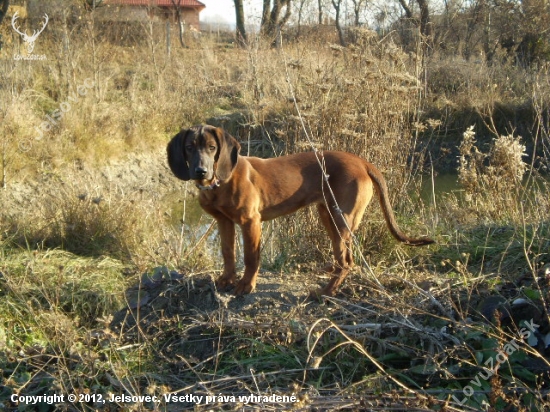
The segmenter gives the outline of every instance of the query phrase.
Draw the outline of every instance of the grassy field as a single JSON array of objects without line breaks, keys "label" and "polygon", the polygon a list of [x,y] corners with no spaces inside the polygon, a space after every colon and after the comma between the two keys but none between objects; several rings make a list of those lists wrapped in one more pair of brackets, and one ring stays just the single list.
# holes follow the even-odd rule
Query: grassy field
[{"label": "grassy field", "polygon": [[[489,63],[435,55],[426,61],[369,31],[357,32],[355,44],[342,49],[333,38],[308,38],[274,49],[258,41],[241,50],[218,36],[187,39],[187,48],[173,47],[168,57],[160,28],[144,26],[138,39],[114,41],[93,22],[56,22],[34,49],[47,60],[23,61],[12,58],[24,48],[8,29],[1,56],[0,109],[0,409],[9,410],[448,410],[538,411],[549,407],[550,197],[545,174],[549,159],[549,78],[546,66],[525,69],[503,59]],[[256,293],[239,298],[215,290],[212,281],[221,270],[216,233],[210,218],[197,212],[194,186],[177,181],[166,167],[165,146],[180,128],[207,122],[227,129],[241,141],[243,155],[275,156],[318,148],[352,151],[377,165],[386,176],[400,225],[408,234],[433,236],[438,244],[416,250],[395,243],[389,234],[377,204],[371,205],[356,237],[355,261],[359,263],[336,297],[307,302],[307,290],[328,281],[319,271],[331,257],[329,241],[311,209],[264,224],[261,276]],[[460,190],[442,194],[437,187],[437,173],[456,172]],[[426,183],[435,185],[431,196],[419,196]],[[23,396],[43,396],[36,404]],[[63,394],[63,401],[45,397]]]}]

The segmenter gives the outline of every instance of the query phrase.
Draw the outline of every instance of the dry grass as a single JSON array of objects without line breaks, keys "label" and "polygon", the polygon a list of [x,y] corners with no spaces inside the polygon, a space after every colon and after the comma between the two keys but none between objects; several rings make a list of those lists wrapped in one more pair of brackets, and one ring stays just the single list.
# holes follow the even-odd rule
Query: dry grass
[{"label": "dry grass", "polygon": [[[509,341],[517,337],[523,321],[540,321],[540,336],[548,336],[548,250],[549,246],[548,187],[535,171],[548,164],[548,79],[544,71],[532,72],[524,82],[517,81],[525,73],[507,64],[479,69],[474,63],[433,60],[423,69],[415,56],[403,53],[389,38],[380,40],[369,32],[357,33],[357,43],[345,49],[313,38],[275,50],[259,42],[241,50],[211,38],[189,41],[189,49],[173,48],[170,58],[165,53],[160,30],[144,26],[142,37],[118,44],[97,26],[85,21],[71,23],[71,30],[52,25],[51,38],[41,37],[40,48],[50,59],[23,64],[4,55],[0,62],[7,78],[0,88],[2,207],[0,214],[0,329],[1,407],[14,409],[8,395],[54,393],[219,395],[282,394],[297,395],[296,409],[429,409],[469,410],[515,404],[520,411],[548,406],[548,352],[540,341],[537,348],[524,342],[504,366],[461,405],[463,389]],[[312,149],[301,123],[317,147],[352,151],[372,161],[385,173],[401,225],[407,232],[436,234],[439,246],[414,251],[394,244],[375,205],[357,235],[356,261],[363,263],[347,281],[340,297],[319,303],[302,303],[302,287],[315,281],[315,265],[330,258],[329,244],[311,209],[264,224],[263,283],[258,292],[241,300],[218,294],[209,281],[220,267],[215,235],[207,230],[211,220],[193,211],[193,186],[176,183],[164,164],[164,145],[179,128],[206,121],[225,127],[240,139],[244,154],[278,155]],[[447,139],[460,157],[458,176],[463,192],[425,201],[414,192],[430,158],[430,142]],[[501,131],[495,106],[512,107],[530,97],[535,131],[519,140],[517,133]],[[36,129],[68,101],[72,106],[40,140]],[[109,409],[170,410],[172,404],[110,403]],[[178,405],[199,410],[239,408],[238,402],[217,401],[210,405]],[[253,403],[246,410],[284,410],[290,405]],[[58,408],[86,410],[107,408],[92,401]],[[94,79],[88,94],[72,101],[85,79]],[[528,161],[525,145],[540,158]],[[492,129],[497,137],[492,141],[482,132]],[[476,122],[476,136],[465,128]],[[273,283],[284,287],[267,289]]]}]

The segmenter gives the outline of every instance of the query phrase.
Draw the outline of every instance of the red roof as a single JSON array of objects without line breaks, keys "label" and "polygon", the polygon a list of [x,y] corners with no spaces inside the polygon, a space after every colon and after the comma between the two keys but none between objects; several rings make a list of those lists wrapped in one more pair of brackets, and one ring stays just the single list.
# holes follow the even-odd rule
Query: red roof
[{"label": "red roof", "polygon": [[174,7],[174,3],[182,7],[199,8],[205,8],[206,6],[198,0],[174,0],[174,2],[171,0],[104,0],[103,4],[110,5],[122,5],[133,6]]}]

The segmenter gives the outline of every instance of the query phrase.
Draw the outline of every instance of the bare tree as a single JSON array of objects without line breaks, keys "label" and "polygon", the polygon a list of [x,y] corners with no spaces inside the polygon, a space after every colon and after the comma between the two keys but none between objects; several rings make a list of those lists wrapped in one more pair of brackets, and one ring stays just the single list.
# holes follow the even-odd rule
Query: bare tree
[{"label": "bare tree", "polygon": [[433,31],[432,24],[430,20],[430,16],[428,2],[427,0],[416,0],[420,8],[420,32],[424,40],[428,46],[432,46],[433,35]]},{"label": "bare tree", "polygon": [[487,51],[486,55],[488,59],[493,58],[499,47],[504,48],[510,56],[515,56],[517,63],[528,65],[539,60],[548,61],[550,54],[550,16],[550,3],[546,0],[503,0],[489,2],[486,11],[484,34],[486,38],[485,42]]},{"label": "bare tree", "polygon": [[363,10],[367,2],[367,0],[352,0],[353,5],[354,19],[354,26],[359,26],[360,24],[361,11]]},{"label": "bare tree", "polygon": [[236,29],[237,43],[242,46],[247,45],[247,36],[245,26],[245,20],[244,13],[243,0],[234,0],[235,9],[236,17]]},{"label": "bare tree", "polygon": [[[292,7],[291,0],[264,0],[263,4],[261,26],[261,30],[262,34],[272,39],[277,43],[278,39],[278,35],[283,26],[286,24],[291,16]],[[284,14],[281,13],[285,10]]]},{"label": "bare tree", "polygon": [[414,22],[415,24],[419,26],[420,32],[421,37],[422,35],[422,43],[424,51],[432,50],[433,42],[433,31],[432,24],[430,19],[429,6],[427,0],[416,0],[417,3],[420,9],[420,18],[415,17],[413,12],[408,3],[404,0],[398,0],[400,4],[405,12],[407,18]]},{"label": "bare tree", "polygon": [[338,33],[340,44],[345,47],[346,46],[346,42],[342,27],[340,22],[341,12],[342,0],[331,0],[333,7],[335,11],[335,23]]},{"label": "bare tree", "polygon": [[184,26],[181,17],[181,6],[182,0],[171,0],[172,3],[175,8],[176,12],[176,20],[177,18],[179,37],[180,45],[185,48],[186,46],[184,40]]},{"label": "bare tree", "polygon": [[306,5],[307,0],[300,0],[299,3],[298,9],[297,26],[297,32],[296,37],[299,38],[300,36],[301,30],[302,20],[304,9]]},{"label": "bare tree", "polygon": [[398,0],[402,7],[405,12],[407,18],[412,20],[414,17],[412,9],[409,6],[405,0]]}]

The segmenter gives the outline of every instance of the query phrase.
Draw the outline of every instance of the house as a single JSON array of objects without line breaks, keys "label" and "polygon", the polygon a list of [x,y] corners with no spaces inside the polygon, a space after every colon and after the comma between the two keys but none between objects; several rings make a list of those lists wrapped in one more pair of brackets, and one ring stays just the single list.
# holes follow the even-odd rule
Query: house
[{"label": "house", "polygon": [[95,10],[102,15],[102,19],[113,21],[144,21],[148,19],[152,19],[159,22],[164,21],[177,22],[177,12],[179,8],[182,22],[187,25],[190,29],[196,31],[200,30],[200,25],[199,14],[206,6],[198,0],[103,0],[96,2],[100,6]]}]

